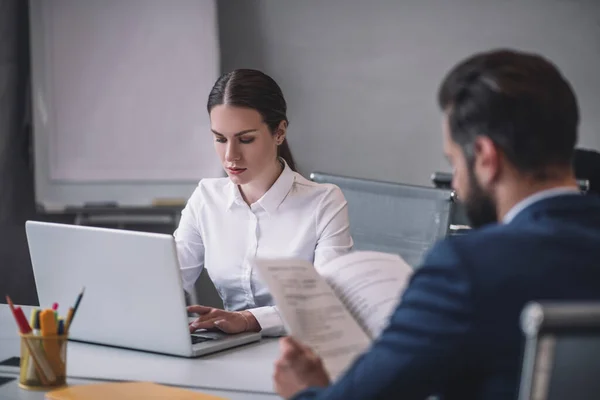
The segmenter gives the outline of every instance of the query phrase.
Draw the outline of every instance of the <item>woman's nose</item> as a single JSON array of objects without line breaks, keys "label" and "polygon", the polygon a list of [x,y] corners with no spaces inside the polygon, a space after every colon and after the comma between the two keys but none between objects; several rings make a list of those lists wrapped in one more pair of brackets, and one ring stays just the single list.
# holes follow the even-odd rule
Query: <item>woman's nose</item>
[{"label": "woman's nose", "polygon": [[230,142],[227,147],[226,154],[226,158],[225,156],[226,161],[231,162],[239,160],[241,158],[241,154],[236,144]]}]

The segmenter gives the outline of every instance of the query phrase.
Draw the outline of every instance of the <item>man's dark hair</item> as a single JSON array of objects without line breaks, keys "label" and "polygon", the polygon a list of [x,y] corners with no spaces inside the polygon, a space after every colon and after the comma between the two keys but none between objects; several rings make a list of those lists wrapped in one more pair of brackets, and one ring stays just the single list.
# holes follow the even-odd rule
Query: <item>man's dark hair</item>
[{"label": "man's dark hair", "polygon": [[577,137],[579,118],[578,104],[571,86],[554,65],[540,55],[511,50],[496,50],[475,55],[461,62],[450,71],[441,84],[438,95],[439,107],[448,113],[451,138],[462,147],[469,163],[474,162],[473,145],[477,136],[488,136],[520,172],[534,175],[541,180],[547,178],[548,167],[567,167],[571,164]]}]

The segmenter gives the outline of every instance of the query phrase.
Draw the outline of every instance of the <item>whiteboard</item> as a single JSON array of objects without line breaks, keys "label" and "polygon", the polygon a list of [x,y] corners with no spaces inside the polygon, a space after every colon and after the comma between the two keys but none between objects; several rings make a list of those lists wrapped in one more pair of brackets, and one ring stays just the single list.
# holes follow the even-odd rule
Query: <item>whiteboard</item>
[{"label": "whiteboard", "polygon": [[123,206],[147,206],[157,199],[188,198],[200,178],[222,176],[223,172],[213,147],[206,107],[208,94],[220,71],[216,7],[214,0],[116,0],[94,1],[66,0],[30,0],[33,101],[36,201],[50,210],[101,202],[115,202]]}]

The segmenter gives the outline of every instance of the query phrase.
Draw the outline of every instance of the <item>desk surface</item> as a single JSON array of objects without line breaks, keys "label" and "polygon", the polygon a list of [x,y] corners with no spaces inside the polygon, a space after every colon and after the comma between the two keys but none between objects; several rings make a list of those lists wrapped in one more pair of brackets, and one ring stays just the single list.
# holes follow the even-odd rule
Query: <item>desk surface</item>
[{"label": "desk surface", "polygon": [[[162,355],[74,342],[69,342],[67,353],[67,373],[70,383],[76,379],[148,381],[170,385],[192,388],[207,392],[212,391],[225,391],[240,395],[244,398],[274,398],[272,379],[274,361],[278,355],[278,341],[273,339],[264,339],[260,342],[193,359]],[[12,357],[19,355],[20,346],[15,323],[7,305],[0,305],[0,361]],[[0,366],[0,374],[15,374],[19,371],[13,367]],[[2,386],[0,387],[0,397],[4,398]],[[28,315],[28,307],[24,307],[26,312]],[[229,394],[225,397],[235,398]],[[11,383],[3,386],[11,387]]]}]

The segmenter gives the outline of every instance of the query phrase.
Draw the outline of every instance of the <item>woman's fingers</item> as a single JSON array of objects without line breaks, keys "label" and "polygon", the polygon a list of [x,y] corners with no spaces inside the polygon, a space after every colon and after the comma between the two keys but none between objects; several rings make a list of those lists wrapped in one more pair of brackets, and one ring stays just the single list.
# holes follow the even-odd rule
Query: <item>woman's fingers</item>
[{"label": "woman's fingers", "polygon": [[210,307],[198,305],[192,305],[187,307],[187,311],[191,313],[195,313],[201,315],[207,314],[216,309]]},{"label": "woman's fingers", "polygon": [[212,318],[201,321],[197,320],[193,322],[189,325],[190,331],[192,333],[197,330],[200,329],[208,329],[215,328],[215,321],[221,320],[224,318],[220,317],[212,317]]}]

